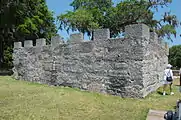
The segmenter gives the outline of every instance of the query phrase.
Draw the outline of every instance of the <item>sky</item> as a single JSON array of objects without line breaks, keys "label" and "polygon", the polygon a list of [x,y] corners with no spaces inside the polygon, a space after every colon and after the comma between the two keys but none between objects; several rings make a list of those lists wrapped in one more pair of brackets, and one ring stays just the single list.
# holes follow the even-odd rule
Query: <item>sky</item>
[{"label": "sky", "polygon": [[[67,10],[72,10],[72,6],[71,8],[70,3],[74,0],[46,0],[49,10],[53,11],[55,17],[63,13],[66,13]],[[159,19],[163,12],[164,14],[164,11],[170,11],[177,16],[178,20],[181,21],[181,0],[172,0],[172,2],[173,3],[169,4],[169,7],[161,9],[155,14],[155,18],[158,19]],[[176,38],[173,37],[173,42],[169,41],[168,41],[165,39],[169,44],[170,46],[175,45],[181,44],[181,37],[179,36],[181,33],[181,25],[177,30],[178,34]],[[65,30],[61,31],[59,29],[58,33],[63,37],[66,39],[70,36],[68,35],[71,34],[71,32],[68,34]],[[122,0],[112,0],[116,3],[117,3]],[[85,39],[88,39],[87,35],[86,37],[85,35]]]}]

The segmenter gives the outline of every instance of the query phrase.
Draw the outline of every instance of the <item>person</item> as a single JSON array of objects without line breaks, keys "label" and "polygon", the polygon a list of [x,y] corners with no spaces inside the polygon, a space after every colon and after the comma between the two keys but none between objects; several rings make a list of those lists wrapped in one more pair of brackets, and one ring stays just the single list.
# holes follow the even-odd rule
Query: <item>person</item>
[{"label": "person", "polygon": [[180,79],[180,87],[181,85],[181,67],[179,71]]},{"label": "person", "polygon": [[164,83],[163,88],[163,95],[166,95],[166,92],[165,91],[168,84],[170,89],[170,94],[172,95],[175,93],[173,92],[172,91],[172,87],[173,77],[173,73],[171,67],[172,69],[172,65],[168,64],[165,70],[164,71],[164,81],[163,85]]}]

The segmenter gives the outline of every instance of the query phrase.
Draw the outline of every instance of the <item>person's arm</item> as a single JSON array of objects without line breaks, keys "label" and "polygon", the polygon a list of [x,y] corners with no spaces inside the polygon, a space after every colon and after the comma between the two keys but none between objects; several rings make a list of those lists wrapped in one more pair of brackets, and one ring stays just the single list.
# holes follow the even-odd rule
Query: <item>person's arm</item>
[{"label": "person's arm", "polygon": [[173,73],[171,69],[170,72],[172,78],[173,80]]}]

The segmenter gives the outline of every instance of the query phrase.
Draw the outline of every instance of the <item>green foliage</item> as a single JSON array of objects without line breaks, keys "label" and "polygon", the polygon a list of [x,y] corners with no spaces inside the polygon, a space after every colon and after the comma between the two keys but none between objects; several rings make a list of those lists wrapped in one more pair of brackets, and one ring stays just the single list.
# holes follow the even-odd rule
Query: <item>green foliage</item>
[{"label": "green foliage", "polygon": [[100,11],[101,12],[105,11],[109,8],[112,7],[113,3],[112,0],[75,0],[70,4],[74,9],[75,12],[77,9],[88,9],[86,10],[99,9]]},{"label": "green foliage", "polygon": [[13,50],[12,47],[7,47],[6,49],[5,47],[4,54],[4,61],[3,68],[11,68],[13,66],[12,61],[12,54]]},{"label": "green foliage", "polygon": [[[30,37],[35,36],[35,38],[43,37],[48,39],[53,35],[55,35],[57,31],[54,22],[53,13],[49,11],[47,6],[45,2],[45,0],[29,0],[23,3],[19,3],[23,6],[18,8],[20,9],[17,9],[17,17],[18,15],[20,20],[19,23],[16,29],[17,33],[16,35],[21,37],[22,36],[26,36],[26,38]],[[23,19],[20,17],[24,16],[24,18]]]},{"label": "green foliage", "polygon": [[[109,26],[111,26],[111,32],[114,35],[116,35],[120,33],[120,32],[124,32],[124,28],[126,25],[138,23],[144,23],[150,26],[150,23],[153,18],[153,13],[148,9],[147,8],[147,2],[143,1],[131,0],[126,0],[124,1],[119,3],[114,9],[114,11],[106,15],[106,19],[107,17],[105,24],[108,20],[109,22],[111,24],[106,25],[107,28],[110,28]],[[110,18],[112,19],[109,19]]]},{"label": "green foliage", "polygon": [[67,11],[67,14],[60,14],[62,15],[58,16],[58,20],[60,21],[60,29],[64,28],[68,31],[67,32],[70,30],[74,31],[78,30],[84,33],[88,33],[88,35],[90,35],[92,30],[98,28],[104,28],[104,26],[103,22],[105,21],[105,17],[104,17],[106,12],[111,8],[113,3],[112,2],[111,0],[74,0],[71,4],[71,5],[74,9],[74,11]]},{"label": "green foliage", "polygon": [[[99,27],[91,13],[87,10],[78,10],[74,12],[69,11],[68,14],[63,14],[57,18],[62,19],[61,24],[63,25],[59,27],[61,28],[59,29],[63,29],[62,26],[67,30],[67,33],[71,28],[71,30],[76,31],[77,29],[82,31],[83,33],[88,32],[91,30]],[[68,25],[69,23],[70,22],[73,24]],[[83,28],[85,29],[82,29]]]},{"label": "green foliage", "polygon": [[173,65],[174,67],[181,68],[181,45],[175,45],[177,46],[172,46],[169,50],[169,63]]},{"label": "green foliage", "polygon": [[[173,1],[169,0],[161,0],[157,1],[153,0],[124,0],[120,1],[117,5],[113,5],[113,4],[112,0],[75,0],[70,4],[74,9],[73,11],[69,11],[65,14],[61,14],[61,15],[57,17],[60,22],[60,29],[64,28],[68,31],[73,29],[73,31],[78,30],[82,32],[87,32],[89,36],[93,28],[109,28],[111,32],[111,36],[117,36],[120,32],[124,32],[124,27],[127,25],[131,24],[142,23],[147,24],[150,28],[158,33],[159,37],[166,37],[171,40],[172,35],[176,36],[177,32],[176,33],[176,28],[179,24],[176,16],[171,14],[170,12],[165,12],[163,16],[163,17],[158,20],[154,19],[154,13],[155,15],[158,11],[159,13],[158,8],[161,7],[162,8],[167,6]],[[86,12],[86,19],[82,18],[82,17]],[[96,27],[93,27],[89,24],[96,24]],[[77,18],[81,18],[84,20],[77,20]]]},{"label": "green foliage", "polygon": [[[55,20],[51,11],[49,11],[47,6],[45,0],[1,0],[0,3],[0,39],[0,68],[3,61],[7,63],[6,59],[8,61],[10,57],[6,50],[7,46],[12,46],[14,41],[22,41],[25,39],[30,39],[34,40],[38,38],[45,38],[49,39],[53,36],[56,35],[57,31],[56,27],[54,23]],[[10,52],[12,52],[11,49]],[[5,56],[5,58],[2,57]]]}]

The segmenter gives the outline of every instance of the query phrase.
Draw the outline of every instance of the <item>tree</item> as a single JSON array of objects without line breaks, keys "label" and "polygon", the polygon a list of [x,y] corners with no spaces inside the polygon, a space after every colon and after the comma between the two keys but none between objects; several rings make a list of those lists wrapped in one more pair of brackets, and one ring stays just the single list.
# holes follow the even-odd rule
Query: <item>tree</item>
[{"label": "tree", "polygon": [[74,9],[73,11],[69,11],[65,14],[58,15],[58,19],[60,23],[60,29],[65,29],[68,31],[70,30],[75,31],[77,30],[81,32],[86,33],[91,34],[92,29],[99,28],[109,28],[111,32],[111,37],[117,36],[120,32],[124,32],[124,30],[125,26],[131,24],[142,23],[146,24],[150,27],[152,31],[156,31],[160,38],[161,37],[166,37],[171,40],[172,35],[176,36],[176,27],[178,27],[179,23],[176,16],[171,14],[171,12],[165,12],[162,18],[158,20],[154,19],[154,14],[159,11],[158,10],[159,7],[164,7],[169,6],[167,5],[173,1],[169,0],[124,0],[119,3],[115,6],[113,4],[112,0],[75,0],[70,4]]},{"label": "tree", "polygon": [[17,37],[25,36],[25,38],[33,37],[37,38],[42,37],[49,38],[53,35],[55,35],[57,31],[54,22],[53,13],[49,11],[47,6],[45,2],[45,0],[29,0],[21,4],[23,5],[19,6],[19,7],[17,11],[18,13],[19,18],[20,20],[23,15],[24,17],[17,26],[16,30],[17,30],[16,38]]},{"label": "tree", "polygon": [[65,14],[61,14],[61,15],[57,17],[60,22],[60,26],[59,29],[66,29],[68,33],[69,31],[70,30],[74,31],[78,30],[84,33],[88,33],[88,35],[90,35],[92,30],[98,28],[100,28],[100,26],[105,19],[104,20],[104,15],[108,9],[112,8],[113,3],[112,2],[111,0],[74,0],[70,5],[75,9],[72,11],[67,11],[67,13]]},{"label": "tree", "polygon": [[[22,41],[26,39],[30,39],[34,40],[38,38],[43,37],[48,39],[52,36],[56,34],[57,30],[55,25],[54,22],[53,13],[49,11],[47,6],[45,0],[1,0],[0,3],[0,54],[0,67],[4,61],[12,60],[9,58],[12,54],[12,46],[14,41]],[[10,54],[7,54],[9,50]],[[9,56],[8,58],[7,60],[7,56]],[[6,53],[6,55],[3,54]],[[6,58],[6,60],[3,59]]]},{"label": "tree", "polygon": [[175,45],[177,46],[172,46],[169,50],[169,63],[173,65],[174,67],[181,68],[181,45]]}]

